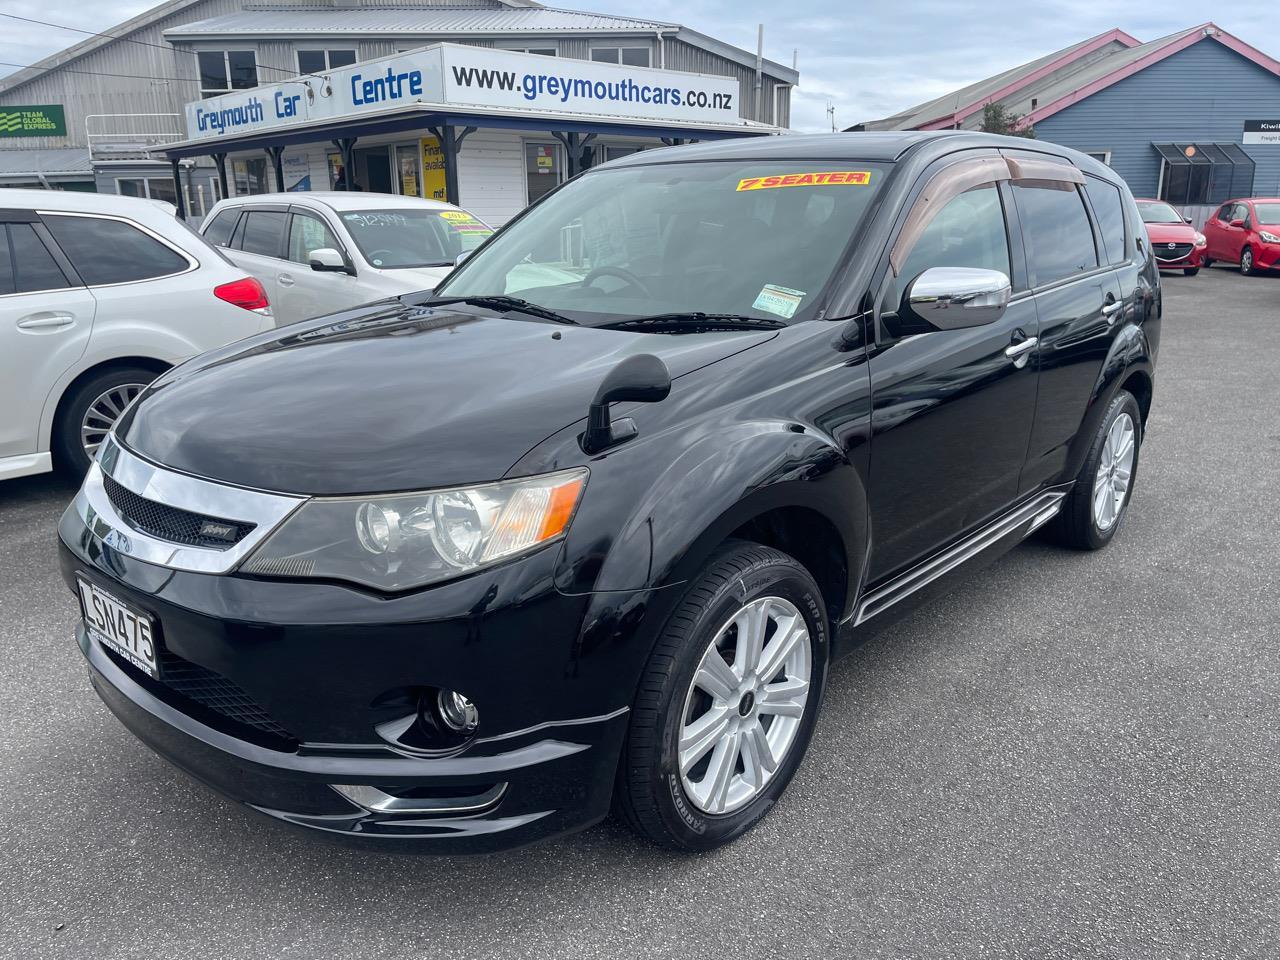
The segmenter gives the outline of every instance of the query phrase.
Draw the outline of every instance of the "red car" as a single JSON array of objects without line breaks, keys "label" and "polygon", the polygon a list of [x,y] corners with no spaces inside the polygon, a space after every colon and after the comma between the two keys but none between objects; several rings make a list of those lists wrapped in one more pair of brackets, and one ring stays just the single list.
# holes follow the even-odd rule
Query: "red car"
[{"label": "red car", "polygon": [[1165,201],[1146,199],[1136,199],[1139,213],[1146,226],[1152,250],[1158,266],[1162,270],[1182,269],[1187,276],[1193,276],[1199,272],[1206,245],[1206,237],[1191,226],[1190,222]]},{"label": "red car", "polygon": [[1280,269],[1280,198],[1254,198],[1229,201],[1221,206],[1206,223],[1204,232],[1209,244],[1203,261],[1206,266],[1216,261],[1239,264],[1240,273],[1247,275],[1263,269]]}]

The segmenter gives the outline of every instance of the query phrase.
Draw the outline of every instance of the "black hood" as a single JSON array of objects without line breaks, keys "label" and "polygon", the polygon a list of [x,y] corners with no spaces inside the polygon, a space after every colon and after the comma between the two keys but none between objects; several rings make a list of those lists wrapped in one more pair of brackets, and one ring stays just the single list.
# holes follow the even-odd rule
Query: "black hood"
[{"label": "black hood", "polygon": [[665,360],[673,379],[772,338],[775,333],[736,332],[666,335],[556,325],[448,309],[427,310],[384,304],[270,332],[202,356],[161,377],[129,412],[119,430],[125,444],[144,456],[178,470],[253,488],[318,495],[341,495],[423,489],[499,479],[527,451],[548,436],[583,418],[603,376],[629,354],[653,353]]}]

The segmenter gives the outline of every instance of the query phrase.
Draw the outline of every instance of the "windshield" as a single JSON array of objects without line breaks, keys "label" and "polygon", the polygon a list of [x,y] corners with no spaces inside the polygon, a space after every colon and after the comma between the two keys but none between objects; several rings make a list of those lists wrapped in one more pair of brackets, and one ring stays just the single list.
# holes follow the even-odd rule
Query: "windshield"
[{"label": "windshield", "polygon": [[1280,202],[1259,203],[1255,202],[1254,207],[1255,219],[1259,224],[1268,225],[1280,225]]},{"label": "windshield", "polygon": [[492,229],[470,214],[459,210],[423,209],[384,209],[345,212],[341,214],[342,221],[364,258],[376,268],[386,269],[443,266],[452,265],[461,253],[475,248],[493,233]]},{"label": "windshield", "polygon": [[484,250],[465,262],[436,292],[447,297],[513,295],[588,324],[675,313],[724,314],[794,322],[812,317],[821,292],[889,170],[889,165],[846,161],[714,161],[659,164],[598,170],[566,185],[502,231]]},{"label": "windshield", "polygon": [[1140,203],[1138,206],[1141,218],[1145,223],[1154,224],[1180,224],[1185,223],[1185,219],[1167,203]]}]

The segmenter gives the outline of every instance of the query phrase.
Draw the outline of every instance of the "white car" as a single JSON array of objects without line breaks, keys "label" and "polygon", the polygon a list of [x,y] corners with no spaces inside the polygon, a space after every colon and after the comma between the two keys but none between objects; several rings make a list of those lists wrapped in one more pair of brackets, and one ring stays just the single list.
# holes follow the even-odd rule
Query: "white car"
[{"label": "white car", "polygon": [[161,372],[194,355],[274,326],[266,294],[259,282],[234,265],[174,217],[172,205],[142,199],[71,192],[13,189],[0,192],[0,480],[51,470],[55,461],[81,473],[126,406]]},{"label": "white car", "polygon": [[282,325],[392,296],[433,289],[462,255],[471,252],[494,231],[474,215],[448,203],[411,197],[357,192],[297,192],[232,198],[215,204],[200,229],[204,237],[263,283],[272,302],[277,323]]}]

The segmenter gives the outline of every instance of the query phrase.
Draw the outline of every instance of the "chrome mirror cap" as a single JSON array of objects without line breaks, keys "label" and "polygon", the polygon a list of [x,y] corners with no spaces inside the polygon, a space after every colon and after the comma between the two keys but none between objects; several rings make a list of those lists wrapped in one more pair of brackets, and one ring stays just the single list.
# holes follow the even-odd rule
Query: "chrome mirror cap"
[{"label": "chrome mirror cap", "polygon": [[939,330],[959,329],[992,323],[1003,315],[1011,297],[1011,284],[1008,276],[999,271],[978,268],[956,267],[933,267],[926,270],[910,283],[905,294],[904,304],[915,316]]}]

